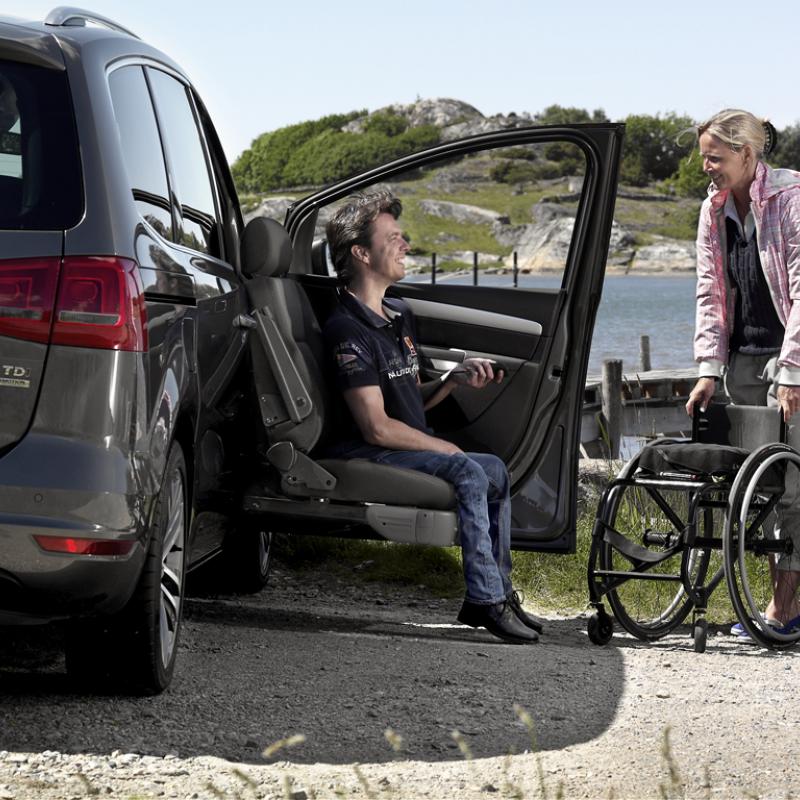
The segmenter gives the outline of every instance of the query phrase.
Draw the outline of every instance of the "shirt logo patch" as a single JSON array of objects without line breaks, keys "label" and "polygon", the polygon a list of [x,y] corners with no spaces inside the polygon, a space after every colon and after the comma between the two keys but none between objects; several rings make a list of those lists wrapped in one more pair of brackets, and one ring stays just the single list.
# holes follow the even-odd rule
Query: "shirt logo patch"
[{"label": "shirt logo patch", "polygon": [[405,344],[408,349],[411,356],[415,356],[417,355],[412,338],[409,336],[404,336],[403,339]]},{"label": "shirt logo patch", "polygon": [[353,354],[343,353],[337,353],[336,356],[336,360],[339,367],[344,367],[349,364],[357,360],[357,356]]}]

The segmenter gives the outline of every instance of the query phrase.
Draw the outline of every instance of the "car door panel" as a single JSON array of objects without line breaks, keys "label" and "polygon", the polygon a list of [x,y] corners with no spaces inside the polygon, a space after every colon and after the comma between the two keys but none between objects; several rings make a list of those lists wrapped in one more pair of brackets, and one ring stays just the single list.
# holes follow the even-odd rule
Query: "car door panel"
[{"label": "car door panel", "polygon": [[577,457],[584,385],[595,314],[599,303],[612,220],[624,125],[606,123],[496,132],[442,145],[357,176],[296,203],[288,212],[286,224],[296,246],[292,272],[313,273],[310,259],[319,209],[356,192],[403,179],[415,169],[414,180],[448,163],[503,147],[557,142],[576,147],[586,161],[568,248],[564,249],[561,287],[535,289],[458,284],[447,281],[437,283],[403,282],[392,287],[391,293],[408,301],[414,311],[423,369],[433,377],[472,354],[496,359],[508,369],[505,380],[478,393],[459,386],[429,417],[437,431],[457,441],[457,437],[502,456],[509,468],[513,484],[512,541],[514,548],[569,551],[575,547]]}]

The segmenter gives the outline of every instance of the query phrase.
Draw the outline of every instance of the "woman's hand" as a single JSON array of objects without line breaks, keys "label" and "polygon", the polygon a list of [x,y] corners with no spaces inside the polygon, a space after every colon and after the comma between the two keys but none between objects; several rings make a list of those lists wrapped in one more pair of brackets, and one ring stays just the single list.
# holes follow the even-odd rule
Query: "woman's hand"
[{"label": "woman's hand", "polygon": [[716,391],[716,380],[712,377],[701,377],[696,383],[689,396],[686,406],[686,411],[689,416],[693,418],[695,405],[699,403],[700,410],[704,412]]},{"label": "woman's hand", "polygon": [[479,358],[467,358],[457,367],[450,372],[448,376],[454,383],[480,389],[493,382],[498,383],[502,381],[504,372],[501,367],[495,371],[496,364],[489,359]]},{"label": "woman's hand", "polygon": [[778,402],[783,412],[784,421],[788,423],[791,418],[800,408],[800,386],[788,386],[782,385],[778,387],[776,395]]}]

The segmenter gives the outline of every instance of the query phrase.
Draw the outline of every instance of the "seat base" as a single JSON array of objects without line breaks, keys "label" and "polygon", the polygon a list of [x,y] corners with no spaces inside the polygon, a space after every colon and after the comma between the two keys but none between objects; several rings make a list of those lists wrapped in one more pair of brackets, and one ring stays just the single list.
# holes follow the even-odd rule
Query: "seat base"
[{"label": "seat base", "polygon": [[453,510],[456,506],[455,492],[451,484],[441,479],[418,471],[374,463],[365,459],[320,459],[317,464],[336,478],[335,487],[330,490],[311,490],[307,487],[282,480],[282,490],[292,497],[320,497],[341,502],[374,503],[438,510]]},{"label": "seat base", "polygon": [[314,499],[279,498],[262,495],[252,490],[243,499],[243,508],[248,515],[254,517],[266,517],[265,526],[271,530],[280,530],[281,518],[285,518],[288,524],[292,524],[292,532],[297,532],[297,520],[302,519],[310,523],[310,529],[302,532],[317,533],[340,531],[344,527],[359,525],[367,526],[380,538],[396,542],[440,546],[458,545],[457,517],[455,511],[381,504],[350,504]]}]

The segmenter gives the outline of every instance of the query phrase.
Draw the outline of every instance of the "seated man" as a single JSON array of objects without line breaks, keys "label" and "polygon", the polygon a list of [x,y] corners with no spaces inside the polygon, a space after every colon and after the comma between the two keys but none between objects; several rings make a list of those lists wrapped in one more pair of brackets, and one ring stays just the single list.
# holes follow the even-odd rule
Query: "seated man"
[{"label": "seated man", "polygon": [[327,224],[327,235],[333,263],[346,288],[340,293],[340,303],[325,325],[324,335],[342,397],[340,440],[334,449],[336,457],[356,457],[394,466],[422,471],[453,484],[456,493],[466,595],[457,620],[473,627],[481,626],[506,641],[520,644],[537,642],[542,622],[524,611],[510,581],[510,480],[504,463],[494,455],[463,452],[450,442],[434,436],[426,424],[425,411],[448,396],[457,383],[479,389],[503,378],[488,359],[468,359],[440,380],[421,386],[412,312],[403,301],[383,297],[387,288],[405,276],[404,258],[409,249],[397,221],[402,203],[386,191],[352,197]]}]

